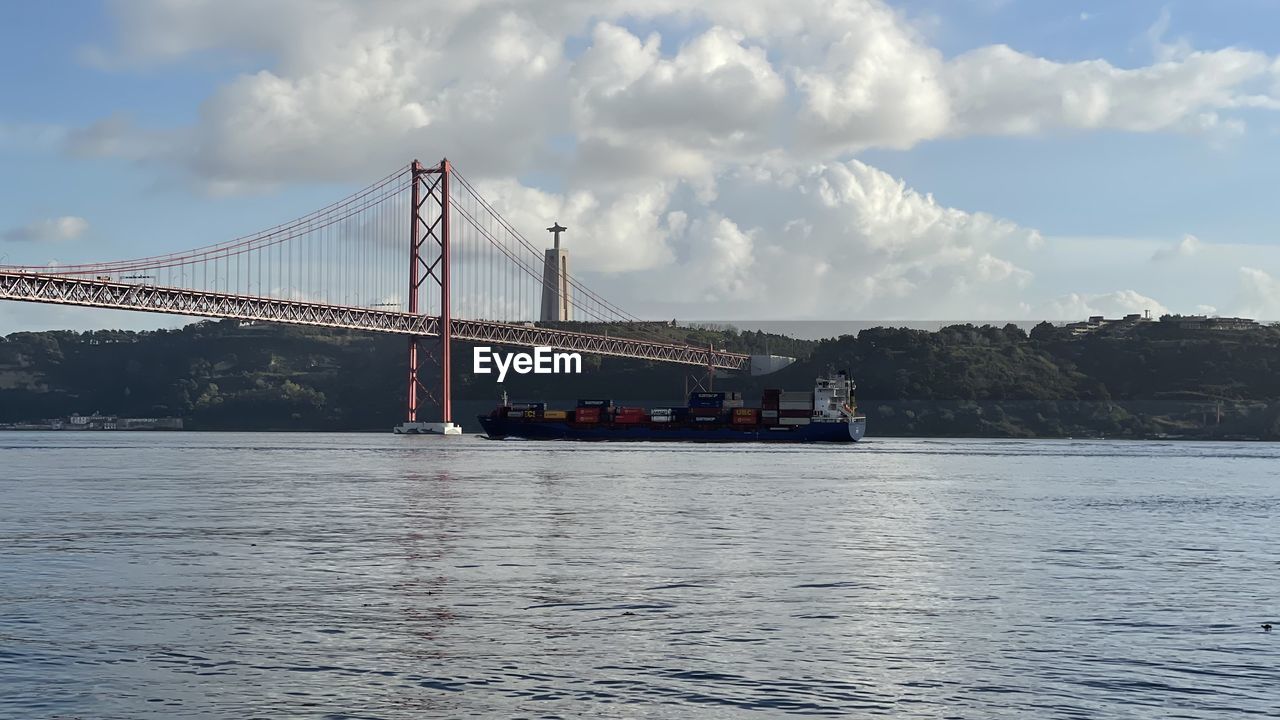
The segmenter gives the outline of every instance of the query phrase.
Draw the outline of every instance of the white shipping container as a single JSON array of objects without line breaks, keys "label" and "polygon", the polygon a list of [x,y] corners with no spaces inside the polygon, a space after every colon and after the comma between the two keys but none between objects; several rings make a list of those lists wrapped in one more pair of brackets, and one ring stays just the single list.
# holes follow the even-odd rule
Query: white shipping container
[{"label": "white shipping container", "polygon": [[667,423],[672,421],[672,417],[669,415],[655,415],[650,418],[651,422],[660,423]]},{"label": "white shipping container", "polygon": [[778,418],[779,414],[778,410],[761,410],[761,418]]},{"label": "white shipping container", "polygon": [[673,414],[672,409],[668,408],[654,408],[649,411],[651,416],[655,416],[664,415],[668,416]]},{"label": "white shipping container", "polygon": [[811,410],[813,407],[812,402],[793,402],[783,401],[779,403],[779,410]]},{"label": "white shipping container", "polygon": [[779,418],[779,425],[806,425],[811,423],[811,418]]},{"label": "white shipping container", "polygon": [[740,408],[744,407],[744,401],[740,399],[735,399],[731,400],[724,400],[722,407],[727,408]]}]

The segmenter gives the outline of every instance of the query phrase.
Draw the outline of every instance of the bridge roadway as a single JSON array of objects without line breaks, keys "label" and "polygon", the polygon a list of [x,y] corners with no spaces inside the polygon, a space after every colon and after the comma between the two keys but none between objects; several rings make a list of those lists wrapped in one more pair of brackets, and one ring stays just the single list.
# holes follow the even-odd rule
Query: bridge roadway
[{"label": "bridge roadway", "polygon": [[[229,294],[65,276],[0,270],[0,299],[165,313],[188,316],[251,320],[348,329],[413,336],[440,336],[440,317],[429,315],[416,315],[403,312]],[[697,347],[607,336],[492,321],[453,318],[450,323],[452,339],[511,346],[550,347],[561,350],[734,370],[749,370],[751,356]]]}]

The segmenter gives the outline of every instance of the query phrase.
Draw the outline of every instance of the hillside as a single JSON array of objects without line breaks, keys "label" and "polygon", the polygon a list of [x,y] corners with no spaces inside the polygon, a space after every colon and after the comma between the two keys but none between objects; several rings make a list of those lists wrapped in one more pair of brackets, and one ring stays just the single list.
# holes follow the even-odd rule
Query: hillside
[{"label": "hillside", "polygon": [[[618,335],[634,334],[750,352],[789,354],[802,358],[795,365],[766,378],[718,378],[717,388],[742,389],[750,399],[765,387],[805,388],[818,373],[847,368],[857,380],[860,406],[871,417],[871,435],[978,436],[1250,437],[1280,440],[1280,328],[1230,332],[1175,331],[1152,322],[1135,331],[1077,336],[1045,324],[1028,334],[1015,327],[956,325],[934,332],[881,327],[818,343],[721,327],[695,329],[655,324],[607,328]],[[15,333],[0,340],[0,423],[92,412],[133,416],[181,416],[194,429],[242,429],[385,430],[400,419],[403,408],[405,343],[403,338],[307,328],[207,321],[180,329],[137,333],[119,331]],[[627,402],[675,403],[682,398],[689,369],[621,359],[586,357],[581,376],[509,376],[506,383],[471,374],[471,348],[461,344],[455,351],[455,403],[460,421],[492,407],[504,388],[515,399],[540,399],[567,405],[579,397],[611,397]]]}]

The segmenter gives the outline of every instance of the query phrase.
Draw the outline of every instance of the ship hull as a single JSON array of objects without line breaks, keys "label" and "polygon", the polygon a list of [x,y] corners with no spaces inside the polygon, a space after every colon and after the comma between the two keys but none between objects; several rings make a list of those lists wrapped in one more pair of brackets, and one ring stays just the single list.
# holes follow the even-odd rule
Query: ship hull
[{"label": "ship hull", "polygon": [[865,435],[866,418],[859,416],[845,422],[816,422],[805,425],[783,426],[737,426],[726,424],[693,425],[689,424],[673,425],[653,423],[620,424],[616,423],[577,423],[562,421],[528,420],[480,416],[479,421],[490,439],[566,440],[643,442],[722,442],[837,443],[857,442]]}]

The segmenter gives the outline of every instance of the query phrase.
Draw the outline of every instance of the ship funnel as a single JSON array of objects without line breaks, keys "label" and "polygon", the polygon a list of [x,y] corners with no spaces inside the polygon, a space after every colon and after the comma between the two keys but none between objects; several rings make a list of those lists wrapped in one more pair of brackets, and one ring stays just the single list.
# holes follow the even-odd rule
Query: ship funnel
[{"label": "ship funnel", "polygon": [[796,358],[786,356],[770,355],[750,355],[750,375],[754,376],[767,375],[782,369],[796,362]]}]

